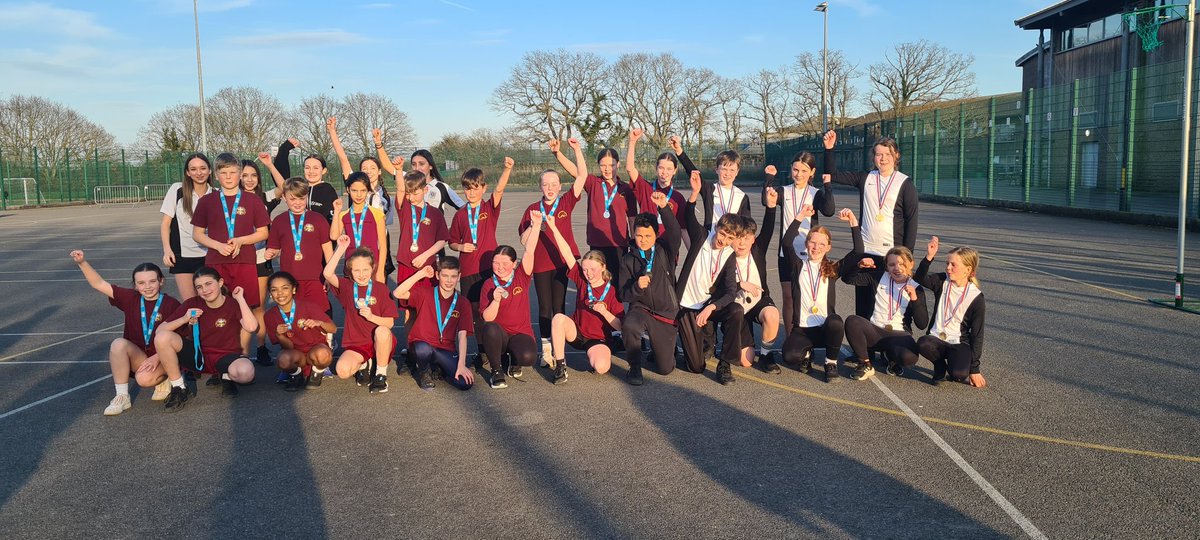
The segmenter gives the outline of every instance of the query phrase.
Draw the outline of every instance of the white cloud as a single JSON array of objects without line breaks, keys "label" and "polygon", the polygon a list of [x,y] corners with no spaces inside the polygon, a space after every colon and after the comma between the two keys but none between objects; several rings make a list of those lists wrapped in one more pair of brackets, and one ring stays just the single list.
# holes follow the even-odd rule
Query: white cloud
[{"label": "white cloud", "polygon": [[35,28],[43,31],[75,38],[87,39],[92,38],[107,38],[115,35],[113,30],[94,21],[95,14],[82,11],[54,7],[47,3],[34,2],[23,4],[0,5],[0,28],[7,29],[26,30]]},{"label": "white cloud", "polygon": [[395,5],[390,3],[369,3],[362,6],[363,9],[389,9],[395,7]]},{"label": "white cloud", "polygon": [[443,4],[447,5],[464,10],[469,11],[476,11],[472,8],[449,0],[436,0]]},{"label": "white cloud", "polygon": [[342,45],[354,44],[369,41],[364,35],[336,29],[330,30],[305,30],[237,37],[229,39],[228,43],[236,46],[270,48]]}]

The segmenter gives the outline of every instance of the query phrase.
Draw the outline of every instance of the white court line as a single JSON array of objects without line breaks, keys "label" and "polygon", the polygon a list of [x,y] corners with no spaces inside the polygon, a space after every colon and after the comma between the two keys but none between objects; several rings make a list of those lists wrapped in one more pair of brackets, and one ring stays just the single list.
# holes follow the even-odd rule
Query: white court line
[{"label": "white court line", "polygon": [[[80,272],[79,268],[72,268],[68,269],[48,270],[33,270],[11,271],[0,271],[0,274],[20,274],[43,273],[55,273],[76,272]],[[131,269],[94,269],[98,272],[119,271],[127,271]]]},{"label": "white court line", "polygon": [[86,284],[86,280],[72,279],[34,279],[32,280],[0,280],[0,283],[36,283],[59,282],[81,282]]},{"label": "white court line", "polygon": [[0,362],[0,366],[7,365],[34,364],[87,364],[98,363],[107,364],[110,362],[103,360],[64,360],[62,361],[14,361]]},{"label": "white court line", "polygon": [[872,377],[872,381],[878,389],[884,393],[915,424],[962,470],[1007,514],[1021,527],[1030,538],[1044,540],[1048,538],[1024,515],[942,438],[919,416],[876,377]]},{"label": "white court line", "polygon": [[2,419],[49,401],[83,388],[90,386],[108,379],[112,378],[111,373],[97,379],[87,382],[66,390],[10,411],[0,414],[0,419]]},{"label": "white court line", "polygon": [[49,336],[66,335],[71,336],[82,335],[105,334],[121,334],[124,332],[118,331],[106,331],[102,332],[98,331],[93,331],[91,332],[44,332],[22,333],[0,333],[0,337],[36,336]]},{"label": "white court line", "polygon": [[66,339],[33,349],[17,353],[1,358],[0,359],[0,363],[21,356],[80,339],[93,335],[100,334],[122,326],[125,323],[120,323],[115,325],[77,336]]}]

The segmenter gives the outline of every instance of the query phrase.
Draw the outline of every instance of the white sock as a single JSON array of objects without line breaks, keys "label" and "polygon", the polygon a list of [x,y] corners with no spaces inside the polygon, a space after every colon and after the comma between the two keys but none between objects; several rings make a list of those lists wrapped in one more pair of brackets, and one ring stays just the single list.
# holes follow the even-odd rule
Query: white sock
[{"label": "white sock", "polygon": [[181,376],[179,379],[173,380],[170,381],[170,385],[173,387],[184,388],[186,388],[184,381],[184,380]]},{"label": "white sock", "polygon": [[380,363],[376,367],[376,375],[387,375],[388,364]]},{"label": "white sock", "polygon": [[128,387],[129,387],[128,383],[122,383],[120,384],[115,384],[116,394],[119,395],[129,395]]},{"label": "white sock", "polygon": [[301,367],[297,367],[291,374],[292,375],[299,375],[302,373],[302,369]]},{"label": "white sock", "polygon": [[223,373],[220,378],[222,379],[220,380],[231,380],[228,374],[229,373]]}]

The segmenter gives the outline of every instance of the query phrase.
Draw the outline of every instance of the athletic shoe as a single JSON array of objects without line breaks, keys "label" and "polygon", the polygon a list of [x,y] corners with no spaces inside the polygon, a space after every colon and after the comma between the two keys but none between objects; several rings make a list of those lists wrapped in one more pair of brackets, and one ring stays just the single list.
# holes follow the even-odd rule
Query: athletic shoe
[{"label": "athletic shoe", "polygon": [[898,376],[902,376],[905,370],[903,364],[899,362],[891,361],[887,365],[886,371],[889,375]]},{"label": "athletic shoe", "polygon": [[568,376],[566,370],[566,365],[565,360],[559,360],[555,363],[553,375],[553,384],[557,385],[567,382]]},{"label": "athletic shoe", "polygon": [[368,386],[369,392],[373,394],[378,393],[386,393],[388,390],[387,375],[377,374],[372,376]]},{"label": "athletic shoe", "polygon": [[717,381],[724,385],[729,385],[736,381],[732,373],[730,364],[724,361],[719,361],[716,370]]},{"label": "athletic shoe", "polygon": [[131,397],[127,394],[117,394],[111,401],[109,405],[104,409],[103,414],[106,416],[113,416],[118,415],[131,408]]},{"label": "athletic shoe", "polygon": [[206,382],[206,386],[216,386],[221,384],[222,380],[219,375],[213,374]]},{"label": "athletic shoe", "polygon": [[298,391],[304,389],[306,384],[306,380],[303,374],[296,374],[294,375],[289,375],[287,383],[284,386],[284,390],[290,392]]},{"label": "athletic shoe", "polygon": [[318,387],[322,385],[323,379],[325,375],[323,370],[313,370],[309,376],[307,380],[307,386],[312,387]]},{"label": "athletic shoe", "polygon": [[184,371],[183,376],[185,383],[193,383],[197,381],[197,378],[195,373],[191,371]]},{"label": "athletic shoe", "polygon": [[825,379],[827,383],[836,382],[840,376],[836,362],[827,362],[825,365]]},{"label": "athletic shoe", "polygon": [[165,403],[165,410],[168,412],[176,412],[184,407],[189,398],[186,387],[178,387],[172,386]]},{"label": "athletic shoe", "polygon": [[472,355],[472,364],[476,371],[482,371],[486,362],[486,354],[479,352]]},{"label": "athletic shoe", "polygon": [[417,380],[418,385],[420,389],[428,391],[436,389],[430,370],[424,370],[419,373]]},{"label": "athletic shoe", "polygon": [[323,372],[322,372],[324,377],[330,377],[334,375],[334,374],[331,367],[326,367],[328,368],[325,368]]},{"label": "athletic shoe", "polygon": [[165,380],[154,387],[154,391],[151,397],[152,401],[162,401],[166,399],[170,392],[171,387],[169,381]]},{"label": "athletic shoe", "polygon": [[946,370],[947,366],[944,361],[935,361],[933,364],[932,384],[937,385],[946,377]]},{"label": "athletic shoe", "polygon": [[237,397],[239,392],[237,384],[233,381],[228,379],[222,379],[221,382],[222,387],[221,392],[222,397],[230,398]]},{"label": "athletic shoe", "polygon": [[366,369],[361,369],[355,373],[354,378],[357,386],[367,386],[370,382],[370,377]]},{"label": "athletic shoe", "polygon": [[865,380],[871,378],[876,373],[870,361],[862,361],[854,371],[851,376],[854,380]]},{"label": "athletic shoe", "polygon": [[780,374],[781,370],[775,357],[778,353],[775,351],[771,351],[765,354],[759,354],[758,359],[759,363],[764,372],[771,374]]},{"label": "athletic shoe", "polygon": [[288,382],[290,375],[285,372],[281,371],[277,374],[276,383],[279,384],[284,384]]},{"label": "athletic shoe", "polygon": [[541,340],[541,347],[540,358],[542,365],[547,365],[552,369],[554,368],[553,363],[554,361],[551,343],[549,340]]},{"label": "athletic shoe", "polygon": [[490,384],[491,388],[496,389],[500,389],[507,388],[507,384],[503,372],[499,370],[491,370]]},{"label": "athletic shoe", "polygon": [[801,373],[806,374],[810,373],[812,369],[812,361],[810,355],[806,355],[806,357],[799,363],[798,369]]},{"label": "athletic shoe", "polygon": [[260,345],[257,349],[257,356],[256,361],[258,365],[263,366],[271,366],[274,362],[271,356],[270,352],[267,347]]},{"label": "athletic shoe", "polygon": [[521,379],[524,374],[522,366],[518,365],[511,365],[508,371],[509,375],[515,379]]},{"label": "athletic shoe", "polygon": [[631,366],[626,376],[626,382],[633,386],[640,386],[644,384],[644,380],[640,366]]}]

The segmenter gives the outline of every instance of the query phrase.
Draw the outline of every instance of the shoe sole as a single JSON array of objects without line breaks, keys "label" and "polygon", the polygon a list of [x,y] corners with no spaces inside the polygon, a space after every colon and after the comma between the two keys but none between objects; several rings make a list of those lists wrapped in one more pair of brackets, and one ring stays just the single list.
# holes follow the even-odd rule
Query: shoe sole
[{"label": "shoe sole", "polygon": [[121,414],[125,411],[130,409],[132,406],[126,406],[121,409],[117,411],[113,412],[108,409],[106,409],[103,413],[104,416],[116,416]]},{"label": "shoe sole", "polygon": [[869,379],[875,375],[875,371],[870,371],[872,372],[868,372],[861,374],[856,373],[851,377],[855,380],[865,380]]},{"label": "shoe sole", "polygon": [[369,393],[373,394],[386,393],[388,392],[388,388],[384,387],[386,388],[378,389],[371,389],[370,388]]},{"label": "shoe sole", "polygon": [[491,383],[490,386],[493,389],[504,389],[508,387],[508,386],[505,382],[502,382],[498,383]]}]

